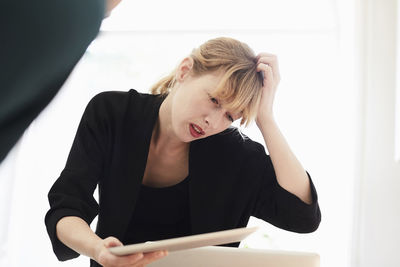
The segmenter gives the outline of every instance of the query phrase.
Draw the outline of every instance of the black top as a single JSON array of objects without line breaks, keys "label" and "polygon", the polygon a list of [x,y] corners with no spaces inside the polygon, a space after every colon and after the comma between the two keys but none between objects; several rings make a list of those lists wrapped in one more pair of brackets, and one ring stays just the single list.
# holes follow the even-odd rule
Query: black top
[{"label": "black top", "polygon": [[[66,246],[58,240],[56,233],[56,223],[65,216],[78,216],[90,224],[98,214],[96,233],[101,238],[113,236],[122,241],[129,227],[131,216],[135,210],[147,160],[152,132],[158,116],[159,107],[164,99],[159,96],[139,93],[134,90],[127,92],[106,92],[98,94],[89,103],[80,122],[65,168],[48,193],[50,208],[45,217],[46,226],[55,253],[59,260],[67,260],[80,255]],[[276,179],[275,173],[270,157],[266,154],[263,146],[243,135],[235,128],[229,128],[221,133],[191,142],[189,152],[189,168],[190,180],[188,181],[191,235],[243,227],[247,225],[250,216],[254,216],[283,229],[301,233],[312,232],[318,228],[321,218],[316,190],[310,177],[312,204],[307,204],[280,186]],[[99,202],[92,196],[97,185],[99,189]],[[96,262],[91,261],[92,266],[99,266]]]},{"label": "black top", "polygon": [[190,235],[189,207],[188,202],[188,177],[178,184],[167,187],[158,188],[146,186],[142,184],[139,193],[134,213],[122,243],[126,244],[131,244],[166,239]]}]

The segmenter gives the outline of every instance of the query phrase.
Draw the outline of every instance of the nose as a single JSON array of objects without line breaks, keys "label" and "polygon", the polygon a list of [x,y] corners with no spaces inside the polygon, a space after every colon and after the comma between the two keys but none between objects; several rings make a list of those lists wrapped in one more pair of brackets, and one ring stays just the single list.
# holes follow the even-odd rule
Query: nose
[{"label": "nose", "polygon": [[216,129],[221,125],[224,116],[224,112],[222,112],[219,110],[214,110],[205,116],[205,123],[207,126],[207,128]]}]

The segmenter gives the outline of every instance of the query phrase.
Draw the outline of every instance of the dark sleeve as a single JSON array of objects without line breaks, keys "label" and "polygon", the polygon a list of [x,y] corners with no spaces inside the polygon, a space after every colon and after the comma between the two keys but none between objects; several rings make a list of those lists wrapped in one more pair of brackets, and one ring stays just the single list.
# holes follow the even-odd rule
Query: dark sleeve
[{"label": "dark sleeve", "polygon": [[5,158],[8,152],[22,135],[24,131],[53,98],[62,86],[90,43],[97,36],[104,14],[105,2],[98,0],[71,0],[65,1],[43,0],[39,1],[23,0],[16,1],[0,1],[0,129],[0,162]]},{"label": "dark sleeve", "polygon": [[262,147],[262,152],[258,153],[257,158],[252,160],[248,167],[248,173],[256,178],[259,187],[252,215],[258,218],[268,222],[280,228],[290,231],[301,233],[307,233],[315,231],[318,227],[321,220],[321,216],[316,189],[308,173],[310,183],[312,198],[312,204],[307,204],[295,195],[289,192],[278,184],[270,157],[267,155]]},{"label": "dark sleeve", "polygon": [[63,261],[80,256],[79,254],[66,246],[57,238],[56,231],[56,225],[59,220],[66,216],[76,216],[81,218],[89,224],[89,225],[98,213],[98,204],[93,196],[94,191],[103,173],[104,156],[106,153],[107,142],[106,135],[106,124],[102,112],[104,112],[100,101],[101,95],[98,95],[91,100],[87,106],[81,120],[71,149],[68,157],[66,165],[60,176],[51,188],[48,194],[50,208],[45,217],[45,223],[53,248],[53,250],[59,260]]}]

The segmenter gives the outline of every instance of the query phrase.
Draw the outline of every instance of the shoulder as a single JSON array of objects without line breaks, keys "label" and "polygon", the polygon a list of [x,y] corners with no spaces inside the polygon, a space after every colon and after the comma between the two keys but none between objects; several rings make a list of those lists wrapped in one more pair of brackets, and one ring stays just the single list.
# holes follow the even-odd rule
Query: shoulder
[{"label": "shoulder", "polygon": [[266,153],[263,145],[253,140],[241,132],[238,128],[234,127],[230,127],[222,132],[213,136],[207,137],[204,141],[209,149],[219,155],[227,158],[231,158],[236,161],[237,160],[242,160],[251,157],[251,158],[258,157],[265,157]]},{"label": "shoulder", "polygon": [[89,102],[86,108],[88,112],[94,113],[101,117],[106,118],[124,115],[125,114],[135,114],[141,116],[145,114],[150,110],[154,109],[160,101],[162,99],[157,95],[153,95],[144,93],[140,93],[132,88],[131,90],[127,91],[105,91],[98,94],[93,97]]},{"label": "shoulder", "polygon": [[239,150],[244,153],[255,153],[264,152],[264,148],[263,145],[253,140],[243,133],[236,127],[229,127],[228,129],[216,135],[215,137],[218,141],[219,142],[223,143],[227,146],[230,146],[234,148]]},{"label": "shoulder", "polygon": [[105,91],[97,94],[90,100],[89,105],[99,107],[103,107],[108,108],[106,107],[122,108],[127,105],[131,104],[142,105],[148,104],[160,97],[157,95],[153,95],[145,93],[140,93],[133,89],[128,90],[130,91]]}]

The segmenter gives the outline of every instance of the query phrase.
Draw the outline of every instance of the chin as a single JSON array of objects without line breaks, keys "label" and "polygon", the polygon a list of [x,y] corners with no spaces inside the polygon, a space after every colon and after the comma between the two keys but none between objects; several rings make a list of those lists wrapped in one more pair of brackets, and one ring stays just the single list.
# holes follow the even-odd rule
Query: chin
[{"label": "chin", "polygon": [[182,130],[180,131],[175,131],[177,137],[181,142],[188,143],[194,140],[196,140],[191,136],[190,131],[188,134],[186,131]]}]

